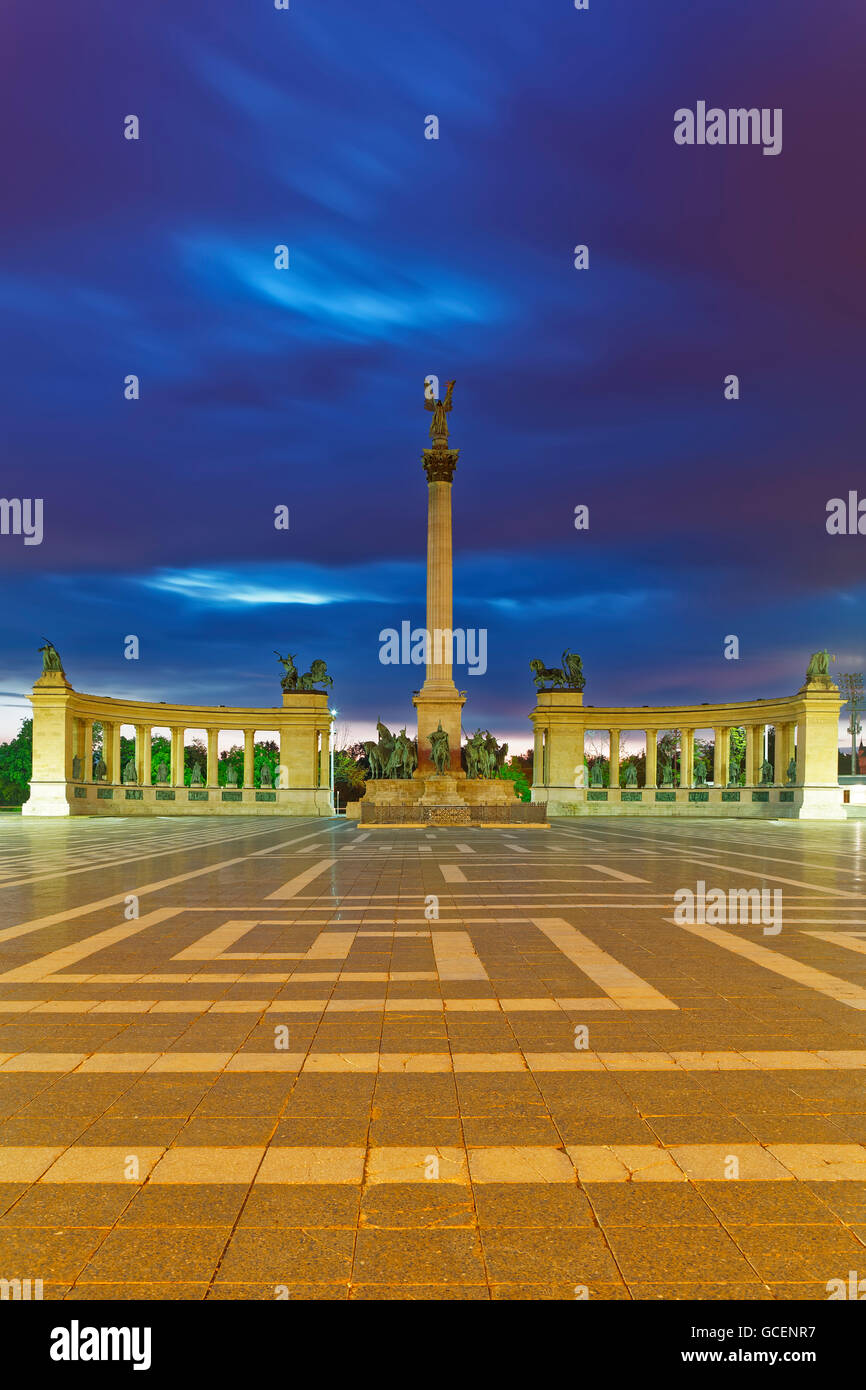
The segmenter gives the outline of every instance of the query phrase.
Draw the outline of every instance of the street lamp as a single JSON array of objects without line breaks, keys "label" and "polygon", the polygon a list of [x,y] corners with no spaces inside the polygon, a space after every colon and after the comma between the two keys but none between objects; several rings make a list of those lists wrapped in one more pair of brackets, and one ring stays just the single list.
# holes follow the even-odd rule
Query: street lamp
[{"label": "street lamp", "polygon": [[334,722],[339,712],[335,709],[329,711],[332,723],[330,742],[330,792],[332,811],[333,815],[337,813],[335,806],[335,758],[334,735],[335,737]]},{"label": "street lamp", "polygon": [[850,706],[851,712],[851,720],[848,730],[852,737],[851,772],[852,776],[857,776],[857,737],[861,727],[858,715],[864,703],[864,679],[862,673],[849,673],[840,675],[840,684],[841,690]]}]

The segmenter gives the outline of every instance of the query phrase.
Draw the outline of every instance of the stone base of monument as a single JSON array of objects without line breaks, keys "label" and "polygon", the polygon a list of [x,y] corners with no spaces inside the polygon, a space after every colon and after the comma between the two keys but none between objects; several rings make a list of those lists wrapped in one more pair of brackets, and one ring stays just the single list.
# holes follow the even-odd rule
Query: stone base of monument
[{"label": "stone base of monument", "polygon": [[442,774],[424,772],[409,779],[372,779],[367,782],[365,795],[357,805],[359,809],[358,819],[364,827],[423,827],[433,825],[523,825],[547,828],[546,807],[543,803],[524,803],[517,799],[513,783],[506,779],[469,779],[464,773]]}]

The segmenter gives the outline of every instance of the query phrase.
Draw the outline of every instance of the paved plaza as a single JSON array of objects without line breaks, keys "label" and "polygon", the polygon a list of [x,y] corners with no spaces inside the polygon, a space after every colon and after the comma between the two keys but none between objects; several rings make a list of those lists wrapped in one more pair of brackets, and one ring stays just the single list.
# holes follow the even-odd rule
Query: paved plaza
[{"label": "paved plaza", "polygon": [[[866,865],[863,824],[557,819],[550,830],[363,830],[342,820],[27,820],[7,815],[0,830],[0,1279],[43,1279],[44,1298],[276,1299],[827,1299],[829,1280],[866,1277]],[[782,925],[676,920],[674,893],[716,888],[781,890]]]}]

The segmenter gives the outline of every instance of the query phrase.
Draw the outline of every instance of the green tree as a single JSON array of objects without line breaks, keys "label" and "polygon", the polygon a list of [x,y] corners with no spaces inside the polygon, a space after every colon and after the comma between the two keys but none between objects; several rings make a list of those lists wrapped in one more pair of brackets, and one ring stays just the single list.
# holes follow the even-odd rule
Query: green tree
[{"label": "green tree", "polygon": [[520,755],[514,755],[509,760],[507,764],[502,766],[499,771],[500,778],[513,781],[516,792],[522,802],[531,802],[531,786],[527,779],[524,758]]},{"label": "green tree", "polygon": [[30,781],[32,773],[32,718],[23,719],[19,732],[11,740],[0,744],[0,805],[14,807],[22,805],[28,798]]}]

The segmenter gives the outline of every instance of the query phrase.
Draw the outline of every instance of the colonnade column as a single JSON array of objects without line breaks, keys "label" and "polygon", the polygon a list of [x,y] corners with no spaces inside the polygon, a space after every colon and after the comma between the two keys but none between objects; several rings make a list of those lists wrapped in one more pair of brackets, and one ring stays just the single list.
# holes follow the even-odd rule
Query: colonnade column
[{"label": "colonnade column", "polygon": [[319,772],[319,780],[318,785],[324,788],[328,788],[330,784],[330,729],[323,729],[321,732],[321,754]]},{"label": "colonnade column", "polygon": [[788,765],[790,761],[790,731],[791,727],[789,723],[776,723],[774,727],[775,733],[774,780],[776,784],[785,785]]},{"label": "colonnade column", "polygon": [[730,729],[726,726],[719,726],[714,729],[714,785],[723,788],[727,787],[730,773]]},{"label": "colonnade column", "polygon": [[150,726],[135,726],[136,758],[138,781],[140,785],[147,786],[152,785],[152,731]]},{"label": "colonnade column", "polygon": [[184,787],[184,742],[185,728],[173,727],[170,729],[171,741],[171,782],[174,787]]},{"label": "colonnade column", "polygon": [[657,771],[658,731],[654,729],[646,729],[645,784],[647,788],[655,788],[657,784]]},{"label": "colonnade column", "polygon": [[533,784],[540,785],[543,783],[543,729],[536,723],[534,731],[533,779]]},{"label": "colonnade column", "polygon": [[680,733],[680,785],[684,788],[691,788],[694,780],[694,728],[681,728]]},{"label": "colonnade column", "polygon": [[244,729],[244,767],[243,788],[248,789],[254,788],[254,756],[255,730]]},{"label": "colonnade column", "polygon": [[610,765],[609,780],[610,788],[619,787],[620,743],[620,729],[609,729],[609,761]]},{"label": "colonnade column", "polygon": [[82,761],[82,780],[89,783],[93,781],[93,725],[91,720],[87,718],[83,720],[80,753]]},{"label": "colonnade column", "polygon": [[209,728],[206,730],[207,746],[207,787],[218,787],[218,760],[219,752],[218,747],[219,729]]},{"label": "colonnade column", "polygon": [[108,783],[116,783],[121,781],[120,756],[120,723],[103,721],[102,725],[103,735],[103,760],[107,766],[106,779]]},{"label": "colonnade column", "polygon": [[745,786],[757,786],[760,781],[760,766],[763,751],[762,734],[763,725],[748,724],[745,729],[746,737],[746,752],[745,757],[746,769]]}]

